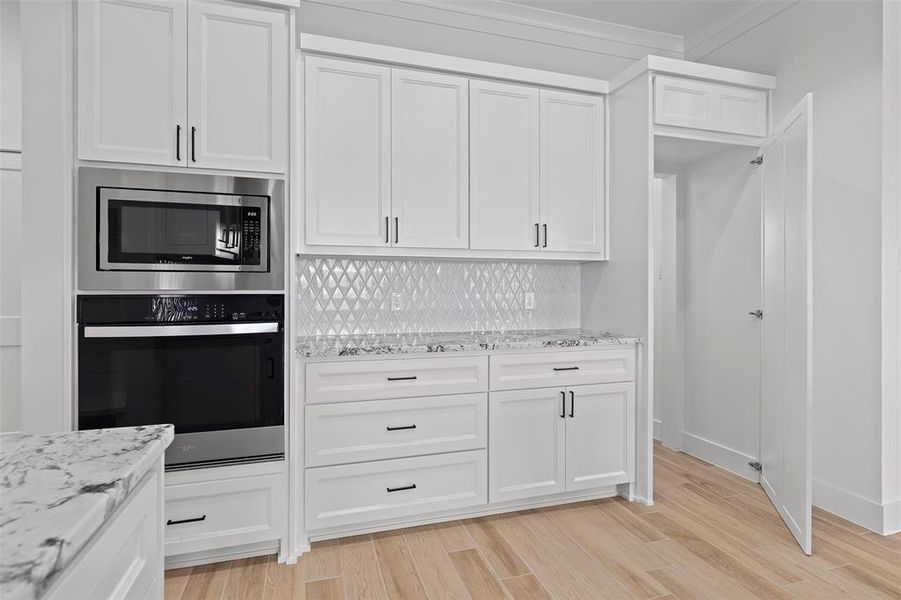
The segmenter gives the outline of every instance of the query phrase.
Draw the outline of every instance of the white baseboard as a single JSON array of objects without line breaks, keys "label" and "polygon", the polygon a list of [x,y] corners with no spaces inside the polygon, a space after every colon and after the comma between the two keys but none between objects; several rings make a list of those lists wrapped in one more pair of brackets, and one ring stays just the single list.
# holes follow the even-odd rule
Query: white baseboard
[{"label": "white baseboard", "polygon": [[882,533],[885,535],[890,535],[898,533],[901,533],[901,499],[885,504],[883,509],[884,515],[884,528]]},{"label": "white baseboard", "polygon": [[747,464],[756,460],[758,458],[693,434],[682,432],[682,451],[756,483],[759,479],[759,474]]},{"label": "white baseboard", "polygon": [[653,436],[655,440],[661,440],[661,430],[662,424],[659,419],[653,419]]},{"label": "white baseboard", "polygon": [[272,541],[205,551],[168,556],[165,557],[165,569],[170,569],[214,563],[266,555],[275,554],[279,551],[279,541]]},{"label": "white baseboard", "polygon": [[813,505],[822,509],[878,533],[884,533],[884,515],[886,511],[881,504],[820,480],[813,479]]}]

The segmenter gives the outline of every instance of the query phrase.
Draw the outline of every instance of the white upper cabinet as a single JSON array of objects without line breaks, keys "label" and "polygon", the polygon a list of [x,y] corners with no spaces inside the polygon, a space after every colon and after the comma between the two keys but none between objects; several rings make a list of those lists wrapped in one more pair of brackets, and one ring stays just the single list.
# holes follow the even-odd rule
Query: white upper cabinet
[{"label": "white upper cabinet", "polygon": [[599,96],[541,89],[540,96],[541,175],[540,196],[542,230],[541,251],[602,254],[605,250],[604,151],[604,98]]},{"label": "white upper cabinet", "polygon": [[288,100],[288,12],[281,10],[206,0],[84,0],[77,3],[78,43],[78,159],[284,173],[287,162]]},{"label": "white upper cabinet", "polygon": [[281,10],[200,0],[189,0],[188,39],[188,108],[191,141],[190,160],[192,166],[272,172],[284,172],[287,161],[288,100],[288,14]]},{"label": "white upper cabinet", "polygon": [[470,248],[480,250],[512,250],[533,251],[539,247],[539,92],[537,88],[495,82],[472,80],[470,84]]},{"label": "white upper cabinet", "polygon": [[91,0],[77,3],[78,43],[78,156],[82,159],[167,165],[185,165],[187,156],[186,46],[187,0]]},{"label": "white upper cabinet", "polygon": [[595,488],[632,481],[634,474],[634,382],[575,386],[567,388],[566,449],[566,491]]},{"label": "white upper cabinet", "polygon": [[654,77],[654,119],[656,124],[762,137],[766,136],[767,123],[766,90],[728,85],[706,81],[659,75]]},{"label": "white upper cabinet", "polygon": [[392,69],[392,119],[391,123],[392,171],[392,211],[394,222],[393,245],[400,247],[429,248],[467,248],[469,240],[469,179],[468,158],[469,144],[468,78],[427,72]]},{"label": "white upper cabinet", "polygon": [[368,64],[309,56],[304,58],[305,149],[305,240],[307,244],[334,246],[383,246],[389,244],[391,199],[390,188],[390,68]]}]

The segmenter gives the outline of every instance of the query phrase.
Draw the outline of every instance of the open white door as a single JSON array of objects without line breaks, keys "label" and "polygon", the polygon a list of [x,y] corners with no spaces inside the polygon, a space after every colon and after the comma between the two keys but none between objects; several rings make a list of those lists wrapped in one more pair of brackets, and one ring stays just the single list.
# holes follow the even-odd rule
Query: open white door
[{"label": "open white door", "polygon": [[811,554],[812,510],[811,419],[812,394],[811,387],[811,303],[812,275],[811,230],[812,200],[812,95],[808,94],[784,119],[761,149],[763,189],[763,304],[761,374],[761,485],[806,554]]}]

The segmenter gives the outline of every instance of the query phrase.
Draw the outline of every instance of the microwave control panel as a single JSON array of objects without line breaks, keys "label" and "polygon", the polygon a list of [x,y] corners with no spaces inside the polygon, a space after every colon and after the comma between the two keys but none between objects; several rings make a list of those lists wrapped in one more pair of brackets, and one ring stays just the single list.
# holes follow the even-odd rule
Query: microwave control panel
[{"label": "microwave control panel", "polygon": [[262,225],[261,212],[259,208],[255,208],[244,207],[242,217],[242,264],[259,265],[261,261],[261,229]]}]

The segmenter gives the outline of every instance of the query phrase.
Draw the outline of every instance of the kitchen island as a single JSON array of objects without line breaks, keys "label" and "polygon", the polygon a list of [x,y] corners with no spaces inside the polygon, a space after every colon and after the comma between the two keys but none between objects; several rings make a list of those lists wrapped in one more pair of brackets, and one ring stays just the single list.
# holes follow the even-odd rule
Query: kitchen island
[{"label": "kitchen island", "polygon": [[148,598],[162,598],[163,555],[162,488],[163,455],[175,432],[172,425],[149,426],[42,434],[7,433],[0,436],[0,597],[9,600],[41,598],[97,598],[120,594]]}]

